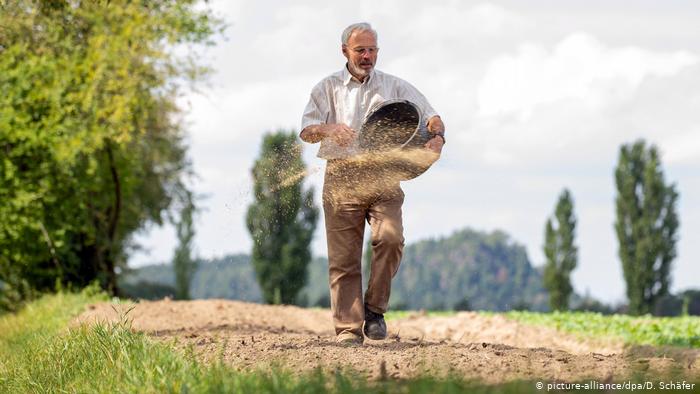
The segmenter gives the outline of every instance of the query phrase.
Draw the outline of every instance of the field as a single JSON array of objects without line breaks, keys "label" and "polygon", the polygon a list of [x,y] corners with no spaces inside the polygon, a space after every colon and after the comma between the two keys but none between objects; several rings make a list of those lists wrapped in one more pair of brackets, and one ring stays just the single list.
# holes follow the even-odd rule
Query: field
[{"label": "field", "polygon": [[657,386],[664,382],[700,382],[698,336],[700,321],[696,316],[670,319],[615,317],[582,314],[402,313],[389,315],[390,338],[384,341],[369,341],[360,347],[344,347],[334,343],[329,310],[252,304],[226,300],[166,301],[131,303],[107,300],[105,296],[89,289],[81,293],[48,296],[27,306],[21,313],[0,317],[0,392],[315,392],[328,390],[338,392],[509,392],[538,392],[536,384],[583,382],[610,384],[618,382],[651,382]]}]

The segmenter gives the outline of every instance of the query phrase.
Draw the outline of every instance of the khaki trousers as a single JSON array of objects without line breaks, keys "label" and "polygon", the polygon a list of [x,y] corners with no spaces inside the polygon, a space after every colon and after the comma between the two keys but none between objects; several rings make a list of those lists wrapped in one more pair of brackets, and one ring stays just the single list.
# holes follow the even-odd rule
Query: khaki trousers
[{"label": "khaki trousers", "polygon": [[[398,181],[381,181],[376,172],[341,160],[332,160],[327,163],[323,191],[323,200],[328,248],[331,304],[336,335],[349,332],[361,337],[364,318],[364,303],[374,313],[385,313],[388,307],[392,279],[398,270],[403,250],[404,243],[401,208],[404,200],[404,195]],[[369,282],[363,301],[361,264],[365,221],[370,224],[372,253]]]}]

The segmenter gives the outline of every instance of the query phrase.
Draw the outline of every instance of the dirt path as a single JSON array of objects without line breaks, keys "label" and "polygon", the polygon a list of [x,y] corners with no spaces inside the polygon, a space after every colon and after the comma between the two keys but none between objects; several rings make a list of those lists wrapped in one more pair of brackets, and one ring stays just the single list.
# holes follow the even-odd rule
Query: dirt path
[{"label": "dirt path", "polygon": [[389,339],[382,341],[367,341],[363,347],[343,347],[334,342],[330,311],[318,309],[311,310],[290,306],[271,306],[224,300],[202,300],[181,302],[163,300],[116,306],[107,303],[92,305],[75,322],[115,321],[129,309],[134,307],[127,315],[136,329],[180,348],[193,345],[197,356],[206,362],[222,357],[236,369],[247,370],[281,365],[296,373],[307,372],[319,366],[327,370],[350,368],[372,379],[389,377],[406,378],[425,373],[441,376],[454,372],[462,376],[495,383],[515,379],[574,381],[588,379],[601,381],[621,380],[640,373],[655,376],[677,373],[692,381],[700,381],[700,351],[647,348],[627,349],[613,341],[580,340],[573,336],[550,329],[525,325],[497,316],[489,317],[471,313],[460,313],[455,316],[434,318],[418,316],[389,322]]}]

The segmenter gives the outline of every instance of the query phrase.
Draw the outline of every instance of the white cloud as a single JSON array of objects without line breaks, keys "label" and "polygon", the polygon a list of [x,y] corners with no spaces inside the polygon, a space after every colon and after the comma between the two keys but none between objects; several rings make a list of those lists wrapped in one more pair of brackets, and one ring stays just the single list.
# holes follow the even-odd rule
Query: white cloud
[{"label": "white cloud", "polygon": [[190,100],[191,109],[186,119],[192,124],[192,136],[194,144],[230,144],[231,148],[250,152],[251,145],[257,145],[261,133],[280,128],[298,128],[301,122],[301,114],[308,99],[310,89],[316,81],[304,77],[290,78],[274,80],[252,81],[248,84],[225,90],[217,88],[200,95],[192,96]]},{"label": "white cloud", "polygon": [[[331,49],[331,44],[336,51],[340,52],[340,34],[336,28],[338,16],[330,6],[326,5],[320,7],[311,5],[290,5],[272,10],[269,29],[261,29],[261,34],[254,39],[252,49],[264,56],[268,56],[282,67],[303,66],[309,59],[313,59],[317,54],[318,44],[325,41],[324,49]],[[318,40],[322,36],[324,40]]]},{"label": "white cloud", "polygon": [[696,130],[689,132],[671,138],[663,145],[665,146],[664,157],[669,163],[689,163],[694,161],[697,162],[700,158],[700,124]]},{"label": "white cloud", "polygon": [[438,34],[445,38],[458,38],[462,40],[473,39],[477,37],[483,39],[487,37],[511,32],[528,25],[527,20],[499,5],[491,3],[483,3],[474,5],[461,1],[454,1],[447,3],[428,3],[418,14],[415,23],[417,31],[435,30],[437,22],[440,26]]},{"label": "white cloud", "polygon": [[541,44],[522,44],[516,54],[500,55],[491,62],[478,89],[479,115],[485,117],[516,113],[522,122],[528,120],[537,106],[567,99],[581,100],[585,105],[595,108],[603,108],[611,102],[630,97],[645,77],[653,76],[670,76],[689,66],[696,64],[700,59],[697,55],[684,51],[668,53],[659,53],[635,47],[608,48],[592,35],[580,32],[568,35],[550,51]]}]

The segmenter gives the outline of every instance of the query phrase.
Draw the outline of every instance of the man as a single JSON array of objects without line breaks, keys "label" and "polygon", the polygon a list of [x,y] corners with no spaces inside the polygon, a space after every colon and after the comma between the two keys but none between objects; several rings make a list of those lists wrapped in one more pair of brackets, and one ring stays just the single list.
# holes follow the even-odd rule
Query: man
[{"label": "man", "polygon": [[[405,198],[398,180],[376,181],[376,174],[364,167],[358,157],[358,132],[367,114],[372,106],[390,99],[406,99],[417,105],[422,112],[429,131],[435,136],[425,144],[425,148],[439,155],[444,143],[444,126],[440,118],[420,92],[407,82],[374,69],[378,56],[377,34],[368,23],[357,23],[345,29],[341,37],[341,50],[347,61],[343,69],[325,78],[314,87],[302,119],[301,140],[310,143],[321,143],[318,156],[327,160],[323,191],[323,200],[328,247],[331,306],[338,341],[347,344],[363,344],[363,323],[364,335],[373,340],[385,339],[387,335],[386,326],[383,315],[387,310],[392,279],[399,267],[404,243],[401,207]],[[363,301],[361,275],[361,259],[365,219],[369,222],[372,234],[372,254],[369,283]]]}]

